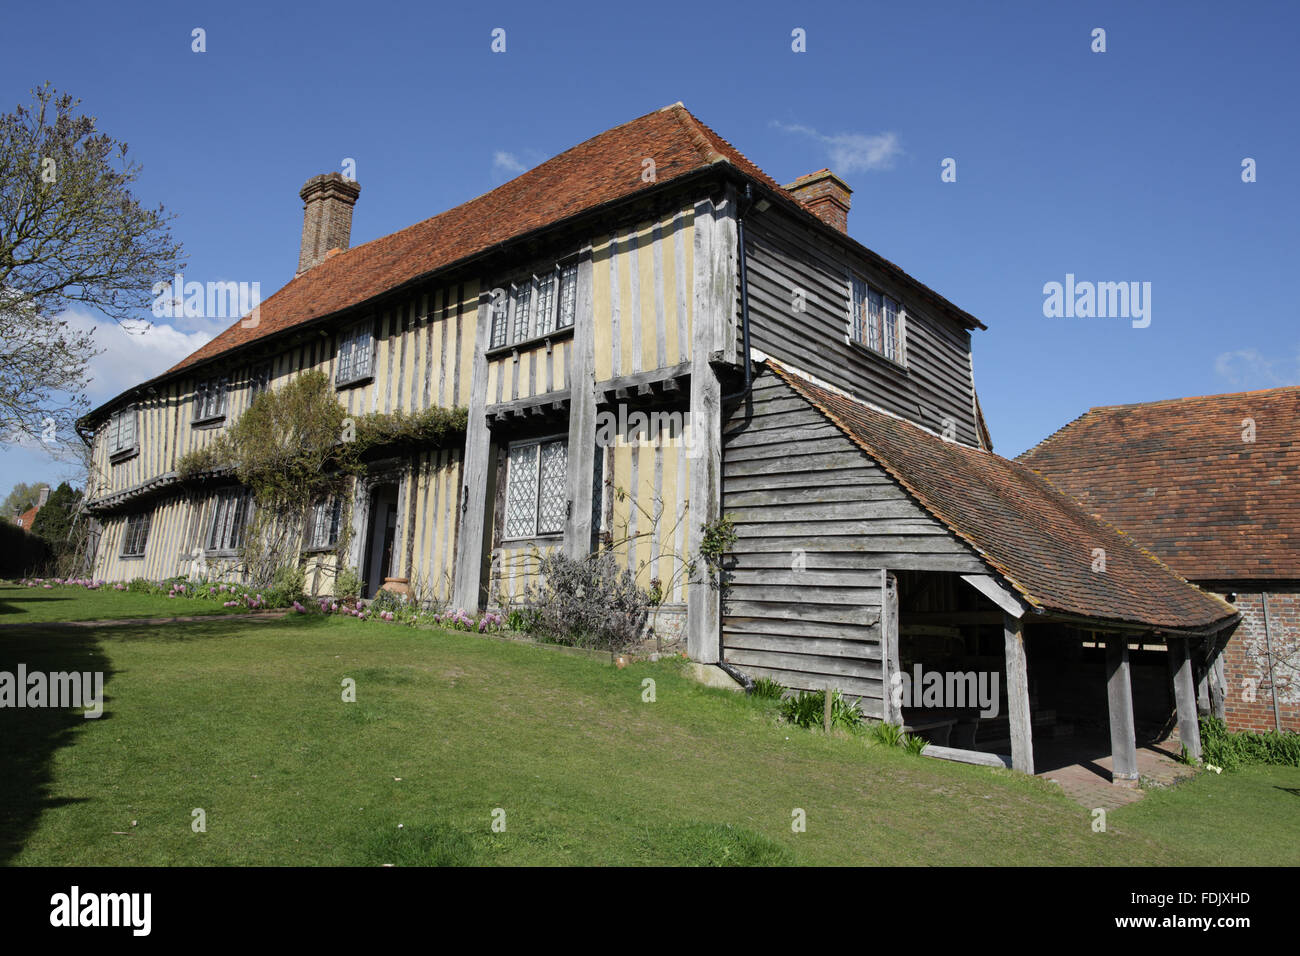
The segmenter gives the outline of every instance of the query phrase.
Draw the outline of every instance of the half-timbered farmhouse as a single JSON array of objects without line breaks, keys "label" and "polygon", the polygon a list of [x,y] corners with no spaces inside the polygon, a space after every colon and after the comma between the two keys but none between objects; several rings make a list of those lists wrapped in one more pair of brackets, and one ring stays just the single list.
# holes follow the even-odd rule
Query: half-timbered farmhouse
[{"label": "half-timbered farmhouse", "polygon": [[[975,391],[971,339],[983,323],[848,235],[851,188],[826,169],[781,186],[678,103],[598,135],[484,195],[395,233],[349,249],[351,214],[360,186],[334,173],[307,181],[298,275],[246,317],[167,372],[126,391],[82,420],[99,474],[91,503],[103,526],[94,572],[104,579],[240,573],[238,557],[251,503],[229,472],[183,479],[176,462],[232,424],[255,396],[313,368],[326,372],[350,414],[467,407],[467,434],[449,447],[408,449],[371,461],[346,500],[315,502],[302,550],[312,588],[328,594],[336,567],[356,567],[372,592],[388,579],[404,579],[420,600],[471,609],[517,602],[536,573],[536,554],[560,548],[577,557],[607,548],[663,599],[661,621],[680,630],[693,660],[802,689],[839,688],[870,714],[929,734],[936,752],[1033,771],[1035,752],[1077,727],[1095,727],[1109,742],[1119,779],[1135,777],[1135,739],[1173,720],[1191,750],[1197,742],[1190,654],[1236,620],[1234,608],[1183,580],[1023,466],[995,456]],[[727,514],[738,533],[720,582],[680,573],[699,549],[704,528]],[[959,699],[965,675],[991,677],[999,690],[992,708]],[[1177,666],[1153,680],[1143,647],[1165,647]],[[928,671],[947,676],[935,700],[922,693]]]}]

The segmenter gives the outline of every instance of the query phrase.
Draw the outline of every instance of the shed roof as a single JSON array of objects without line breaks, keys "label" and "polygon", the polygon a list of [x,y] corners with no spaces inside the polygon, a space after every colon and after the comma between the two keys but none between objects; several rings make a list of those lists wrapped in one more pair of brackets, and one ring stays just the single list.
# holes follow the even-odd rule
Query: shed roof
[{"label": "shed roof", "polygon": [[[804,377],[769,359],[767,365],[839,428],[905,488],[925,508],[973,549],[1030,604],[1041,611],[1108,622],[1173,630],[1202,630],[1233,618],[1237,611],[1224,601],[1193,586],[1111,526],[1091,516],[1028,467],[985,450],[954,443]],[[1105,549],[1105,572],[1093,571],[1096,548]]]}]

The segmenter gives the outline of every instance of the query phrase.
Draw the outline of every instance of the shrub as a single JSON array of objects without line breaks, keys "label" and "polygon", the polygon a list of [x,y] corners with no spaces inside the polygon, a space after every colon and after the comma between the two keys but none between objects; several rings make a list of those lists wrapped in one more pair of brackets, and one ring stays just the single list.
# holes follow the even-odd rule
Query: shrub
[{"label": "shrub", "polygon": [[917,756],[921,755],[929,744],[924,738],[918,736],[906,735],[902,739],[901,745],[904,752],[910,755]]},{"label": "shrub", "polygon": [[784,696],[785,688],[780,683],[770,678],[763,677],[755,680],[750,693],[753,697],[762,699],[779,700]]},{"label": "shrub", "polygon": [[[824,723],[825,691],[805,691],[784,699],[781,708],[782,717],[787,721],[801,727],[810,728]],[[831,702],[831,719],[832,727],[840,726],[850,730],[860,724],[862,717],[856,703],[851,704],[847,702],[839,691],[834,691]]]},{"label": "shrub", "polygon": [[359,597],[364,586],[364,582],[360,578],[356,570],[349,566],[345,566],[337,571],[334,583],[334,596],[339,599],[354,599]]},{"label": "shrub", "polygon": [[651,605],[650,594],[636,586],[634,577],[628,569],[618,567],[612,553],[604,552],[573,560],[557,550],[541,558],[539,569],[545,583],[539,588],[528,586],[525,600],[535,613],[529,632],[557,643],[606,649],[612,652],[626,649],[640,640]]},{"label": "shrub", "polygon": [[539,616],[536,610],[529,608],[514,608],[505,617],[505,627],[510,630],[525,632],[533,631],[536,627],[537,621]]},{"label": "shrub", "polygon": [[127,590],[131,592],[144,593],[158,593],[161,589],[152,582],[142,577],[137,577],[128,582]]},{"label": "shrub", "polygon": [[870,729],[871,738],[877,743],[886,747],[892,747],[901,746],[904,736],[902,728],[897,725],[881,721],[872,725]]},{"label": "shrub", "polygon": [[1199,723],[1202,743],[1202,759],[1207,764],[1230,770],[1249,765],[1275,765],[1300,767],[1300,734],[1289,732],[1230,732],[1223,721],[1213,717],[1202,717]]},{"label": "shrub", "polygon": [[286,564],[277,568],[273,575],[270,590],[274,592],[283,594],[292,599],[304,596],[306,581],[306,569],[296,564]]}]

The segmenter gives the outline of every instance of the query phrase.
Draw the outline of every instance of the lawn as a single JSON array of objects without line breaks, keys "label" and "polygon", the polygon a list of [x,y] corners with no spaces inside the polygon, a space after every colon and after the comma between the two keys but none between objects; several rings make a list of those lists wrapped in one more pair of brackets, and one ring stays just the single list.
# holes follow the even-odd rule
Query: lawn
[{"label": "lawn", "polygon": [[78,586],[53,585],[49,590],[40,586],[30,587],[0,582],[0,625],[61,621],[111,620],[248,613],[245,607],[225,608],[221,601],[198,598],[169,598],[165,595],[113,590],[111,584],[92,590]]},{"label": "lawn", "polygon": [[[1048,783],[1003,771],[941,762],[778,724],[770,704],[696,685],[670,660],[615,669],[608,662],[480,636],[314,616],[278,620],[225,620],[76,631],[38,627],[0,631],[0,670],[103,670],[107,700],[101,720],[56,710],[0,709],[0,862],[23,865],[260,864],[1105,864],[1298,863],[1300,853],[1300,770],[1286,768],[1199,777],[1111,814],[1107,833],[1093,833],[1090,815]],[[806,832],[791,832],[794,810],[806,813]],[[206,833],[190,828],[196,807],[206,814]],[[355,681],[356,703],[341,700],[347,678]],[[644,679],[655,681],[655,702],[643,702]]]}]

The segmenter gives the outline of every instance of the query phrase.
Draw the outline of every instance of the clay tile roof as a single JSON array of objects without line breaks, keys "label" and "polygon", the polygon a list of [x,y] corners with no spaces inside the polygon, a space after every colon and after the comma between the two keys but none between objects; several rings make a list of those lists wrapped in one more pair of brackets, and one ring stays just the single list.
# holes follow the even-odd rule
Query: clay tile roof
[{"label": "clay tile roof", "polygon": [[[1082,504],[1083,508],[1120,528],[1187,578],[1201,581],[1300,580],[1300,386],[1094,408],[1018,458]],[[1254,423],[1254,442],[1244,441],[1249,419]]]},{"label": "clay tile roof", "polygon": [[19,516],[16,523],[25,530],[30,530],[35,517],[40,510],[40,506],[33,506]]},{"label": "clay tile roof", "polygon": [[300,323],[356,306],[413,280],[538,229],[650,188],[642,178],[645,157],[655,162],[655,184],[661,184],[724,161],[775,190],[780,186],[678,102],[599,134],[481,196],[397,232],[332,255],[261,302],[257,325],[237,322],[163,374],[175,372]]},{"label": "clay tile roof", "polygon": [[[1201,629],[1232,618],[1236,610],[1217,597],[1195,588],[1108,525],[1090,516],[1028,467],[984,450],[945,441],[938,436],[797,376],[769,360],[767,364],[865,451],[935,517],[969,545],[1030,604],[1044,612],[1171,629]],[[1106,572],[1092,571],[1094,547],[1105,549]]]}]

